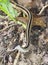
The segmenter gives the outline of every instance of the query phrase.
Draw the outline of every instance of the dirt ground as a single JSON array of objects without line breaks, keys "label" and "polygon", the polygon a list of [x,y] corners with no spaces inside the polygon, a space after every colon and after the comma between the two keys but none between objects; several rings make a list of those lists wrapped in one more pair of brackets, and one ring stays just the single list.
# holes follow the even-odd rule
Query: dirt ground
[{"label": "dirt ground", "polygon": [[[29,48],[25,49],[23,48],[22,50],[22,46],[26,45],[26,41],[27,43],[26,38],[26,34],[25,36],[26,32],[26,29],[23,28],[21,24],[16,24],[15,21],[9,20],[8,16],[4,15],[6,16],[1,17],[3,16],[0,16],[0,65],[48,65],[48,15],[45,16],[45,18],[43,18],[46,24],[46,28],[42,29],[44,30],[35,29],[31,29],[30,38]],[[46,12],[47,13],[44,12],[43,14],[47,14],[48,12],[48,8]],[[46,0],[46,4],[48,1]],[[44,1],[42,0],[43,2],[44,4]]]}]

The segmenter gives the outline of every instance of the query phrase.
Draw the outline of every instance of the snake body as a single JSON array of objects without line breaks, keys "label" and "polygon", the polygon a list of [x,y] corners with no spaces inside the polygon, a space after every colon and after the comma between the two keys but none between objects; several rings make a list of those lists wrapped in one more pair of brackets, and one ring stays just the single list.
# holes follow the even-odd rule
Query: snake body
[{"label": "snake body", "polygon": [[[29,19],[27,25],[26,32],[26,36],[27,44],[24,48],[19,46],[19,47],[22,51],[20,52],[26,52],[26,48],[28,52],[28,49],[30,40],[29,39],[30,33],[30,29],[31,25],[29,24],[32,24],[31,19],[32,21],[32,16],[28,9],[27,9],[21,5],[20,5],[16,3],[15,6],[16,6],[24,12],[25,12]],[[18,49],[18,47],[16,47],[13,49],[10,51],[14,51],[14,49],[16,50],[16,48]],[[7,29],[7,28],[6,27],[6,29]]]},{"label": "snake body", "polygon": [[16,3],[16,6],[22,9],[24,13],[25,12],[26,12],[28,16],[29,20],[27,24],[26,36],[27,44],[28,45],[24,48],[27,48],[29,45],[29,41],[30,43],[29,38],[30,34],[29,36],[30,32],[30,30],[32,22],[32,16],[28,9],[24,7],[23,6]]}]

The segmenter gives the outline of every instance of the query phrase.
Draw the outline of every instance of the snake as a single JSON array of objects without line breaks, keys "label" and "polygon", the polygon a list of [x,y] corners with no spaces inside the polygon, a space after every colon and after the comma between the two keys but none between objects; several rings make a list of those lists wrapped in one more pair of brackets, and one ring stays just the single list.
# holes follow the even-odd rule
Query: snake
[{"label": "snake", "polygon": [[24,48],[27,48],[29,46],[30,40],[29,38],[31,29],[32,19],[33,17],[30,11],[25,7],[21,5],[16,2],[13,1],[14,4],[18,7],[24,12],[27,14],[25,15],[28,15],[29,20],[28,21],[26,30],[26,34],[27,46]]},{"label": "snake", "polygon": [[[19,45],[13,49],[9,51],[13,51],[17,49],[19,50],[18,47],[21,49],[21,53],[22,52],[28,52],[28,50],[27,47],[28,48],[30,45],[29,46],[30,41],[29,36],[30,38],[30,30],[31,32],[30,28],[31,30],[32,19],[32,15],[29,11],[28,9],[23,6],[18,4],[19,3],[15,3],[15,6],[20,9],[27,15],[29,20],[28,21],[26,31],[26,37],[27,43],[25,47],[23,48],[24,47],[20,47],[20,45]],[[6,30],[8,28],[7,26]],[[5,29],[4,28],[4,30],[5,30]],[[27,51],[26,50],[27,49],[27,50]]]},{"label": "snake", "polygon": [[26,14],[28,17],[29,18],[26,29],[26,40],[27,42],[25,47],[23,47],[19,45],[17,46],[13,49],[8,49],[7,52],[12,52],[16,50],[21,51],[19,52],[24,52],[24,53],[28,52],[30,48],[30,43],[29,45],[30,41],[30,38],[29,40],[31,30],[32,18],[32,16],[28,9],[24,7],[23,6],[18,4],[18,3],[13,2],[16,7],[20,9],[25,13],[26,13]]}]

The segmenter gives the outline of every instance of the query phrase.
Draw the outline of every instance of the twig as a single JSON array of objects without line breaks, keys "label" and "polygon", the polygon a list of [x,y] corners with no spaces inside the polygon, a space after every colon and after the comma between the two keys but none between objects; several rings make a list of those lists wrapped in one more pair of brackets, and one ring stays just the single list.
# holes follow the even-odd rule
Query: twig
[{"label": "twig", "polygon": [[17,65],[17,63],[21,53],[19,52],[18,52],[16,57],[15,58],[13,65]]},{"label": "twig", "polygon": [[6,27],[1,30],[0,31],[0,32],[4,31],[9,28],[17,25],[18,24],[13,24],[11,25]]},{"label": "twig", "polygon": [[44,6],[43,7],[39,13],[39,14],[36,15],[41,15],[44,10],[48,7],[48,4]]}]

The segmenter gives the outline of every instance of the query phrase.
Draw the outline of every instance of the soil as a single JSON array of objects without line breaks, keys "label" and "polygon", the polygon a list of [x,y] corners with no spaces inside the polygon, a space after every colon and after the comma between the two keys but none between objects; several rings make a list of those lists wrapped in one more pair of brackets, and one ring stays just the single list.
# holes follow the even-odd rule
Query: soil
[{"label": "soil", "polygon": [[[30,37],[30,41],[29,45],[30,47],[28,52],[22,52],[24,51],[20,52],[22,50],[20,49],[21,46],[22,48],[25,44],[26,46],[26,41],[27,43],[26,38],[26,29],[23,28],[21,24],[17,24],[16,22],[9,19],[9,17],[3,14],[5,16],[0,16],[0,65],[44,65],[48,65],[48,16],[46,15],[44,19],[44,20],[46,24],[46,28],[42,29],[44,30],[34,29],[35,30],[31,29]],[[10,52],[8,52],[8,49],[11,49],[12,51]],[[14,50],[14,52],[12,49],[15,49],[17,47],[19,48],[17,48],[17,50]],[[17,63],[15,64],[14,63],[16,59]],[[47,13],[43,13],[43,14],[47,14],[48,12],[47,10]],[[19,47],[18,46],[19,45],[20,46],[20,47]],[[44,4],[44,1],[43,2]]]}]

